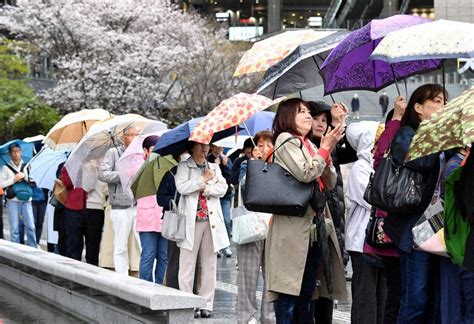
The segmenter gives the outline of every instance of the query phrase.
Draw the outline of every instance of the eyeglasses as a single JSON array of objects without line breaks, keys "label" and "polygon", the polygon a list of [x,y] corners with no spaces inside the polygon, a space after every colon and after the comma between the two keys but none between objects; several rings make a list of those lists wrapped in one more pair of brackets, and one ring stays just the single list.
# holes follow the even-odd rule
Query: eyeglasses
[{"label": "eyeglasses", "polygon": [[126,136],[134,137],[140,135],[137,133],[133,134],[129,134],[127,133],[123,135]]}]

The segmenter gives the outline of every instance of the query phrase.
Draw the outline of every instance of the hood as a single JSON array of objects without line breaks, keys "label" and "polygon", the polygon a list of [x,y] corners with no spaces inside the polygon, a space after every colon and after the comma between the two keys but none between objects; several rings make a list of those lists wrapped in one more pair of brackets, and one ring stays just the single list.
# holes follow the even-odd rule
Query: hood
[{"label": "hood", "polygon": [[363,159],[372,165],[372,154],[371,152],[373,148],[376,134],[379,124],[378,122],[372,121],[361,121],[363,122],[351,123],[346,129],[346,136],[349,143],[352,147],[356,150],[358,159]]}]

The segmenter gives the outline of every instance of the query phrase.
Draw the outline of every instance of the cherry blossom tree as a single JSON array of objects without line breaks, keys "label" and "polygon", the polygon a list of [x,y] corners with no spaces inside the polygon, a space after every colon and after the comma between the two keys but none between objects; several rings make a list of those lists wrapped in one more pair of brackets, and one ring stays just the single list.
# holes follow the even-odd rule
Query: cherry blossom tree
[{"label": "cherry blossom tree", "polygon": [[[232,46],[224,37],[222,32],[210,27],[206,20],[194,13],[184,13],[165,0],[19,0],[16,7],[4,7],[0,13],[0,27],[6,28],[16,37],[33,43],[42,54],[50,58],[56,69],[57,86],[41,94],[48,103],[58,108],[63,113],[86,108],[102,108],[115,113],[137,113],[153,118],[163,118],[162,112],[164,108],[182,112],[174,115],[186,119],[186,108],[199,106],[201,115],[217,105],[219,101],[239,91],[239,85],[249,86],[246,80],[232,80],[232,73],[236,63],[234,50],[230,62],[225,58],[226,48]],[[201,89],[198,96],[195,89],[202,87],[204,77],[208,86]],[[213,67],[209,78],[209,61]],[[216,66],[228,72],[221,74]]]}]

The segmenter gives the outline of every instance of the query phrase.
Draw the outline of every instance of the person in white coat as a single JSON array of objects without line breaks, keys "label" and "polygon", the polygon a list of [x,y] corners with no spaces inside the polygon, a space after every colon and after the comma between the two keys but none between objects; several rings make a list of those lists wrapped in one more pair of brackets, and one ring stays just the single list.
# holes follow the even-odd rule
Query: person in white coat
[{"label": "person in white coat", "polygon": [[351,286],[352,296],[351,323],[357,324],[372,323],[383,323],[384,309],[386,295],[386,278],[383,266],[372,256],[364,255],[363,250],[366,234],[366,230],[370,217],[372,206],[365,201],[363,196],[373,170],[373,155],[377,134],[382,134],[379,130],[379,123],[370,121],[364,121],[348,125],[346,132],[347,139],[350,145],[356,149],[358,159],[353,165],[350,172],[348,183],[348,196],[349,204],[345,232],[345,246],[350,255],[353,271]]},{"label": "person in white coat", "polygon": [[207,162],[206,158],[209,152],[209,145],[190,142],[192,146],[190,158],[179,163],[175,179],[177,191],[181,194],[178,208],[180,213],[186,217],[186,238],[178,244],[180,251],[178,280],[180,290],[192,293],[194,288],[196,263],[198,258],[202,269],[199,273],[197,293],[206,299],[206,307],[196,311],[195,316],[200,316],[206,318],[210,317],[213,309],[213,304],[216,281],[216,253],[230,245],[224,221],[219,198],[223,197],[227,190],[227,184],[217,164]]}]

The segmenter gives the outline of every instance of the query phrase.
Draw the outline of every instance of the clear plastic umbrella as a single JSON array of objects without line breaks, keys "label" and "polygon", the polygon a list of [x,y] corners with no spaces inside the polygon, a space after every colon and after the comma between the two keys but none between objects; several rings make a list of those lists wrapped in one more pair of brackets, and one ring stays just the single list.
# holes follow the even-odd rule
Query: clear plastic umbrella
[{"label": "clear plastic umbrella", "polygon": [[70,155],[65,165],[67,169],[72,181],[76,187],[81,187],[82,179],[82,174],[81,170],[83,165],[92,160],[101,161],[110,148],[122,146],[123,142],[122,138],[125,130],[130,127],[137,128],[143,134],[150,134],[167,128],[166,124],[159,121],[152,120],[135,114],[124,114],[126,115],[115,116],[103,121],[94,124],[73,150]]}]

